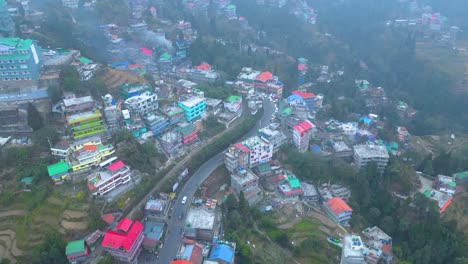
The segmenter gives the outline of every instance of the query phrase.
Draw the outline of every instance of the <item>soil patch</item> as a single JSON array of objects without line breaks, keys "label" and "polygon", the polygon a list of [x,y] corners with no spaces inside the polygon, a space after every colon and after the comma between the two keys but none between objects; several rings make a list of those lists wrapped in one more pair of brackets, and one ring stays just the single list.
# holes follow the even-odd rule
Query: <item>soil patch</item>
[{"label": "soil patch", "polygon": [[88,226],[87,222],[71,222],[66,220],[62,220],[61,223],[61,225],[64,229],[69,230],[83,230],[87,229]]},{"label": "soil patch", "polygon": [[25,210],[21,209],[17,210],[12,210],[0,212],[0,218],[4,217],[15,216],[22,216],[26,215],[27,212]]},{"label": "soil patch", "polygon": [[65,219],[78,218],[83,218],[87,216],[87,213],[85,212],[79,211],[65,210],[63,214],[63,216]]}]

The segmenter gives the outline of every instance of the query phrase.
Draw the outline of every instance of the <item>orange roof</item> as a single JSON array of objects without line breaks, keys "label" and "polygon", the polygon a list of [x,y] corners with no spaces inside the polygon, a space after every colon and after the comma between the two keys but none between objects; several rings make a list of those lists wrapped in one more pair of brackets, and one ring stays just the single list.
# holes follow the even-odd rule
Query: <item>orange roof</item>
[{"label": "orange roof", "polygon": [[392,246],[387,244],[383,244],[382,247],[382,251],[389,253],[392,251]]},{"label": "orange roof", "polygon": [[332,210],[335,215],[338,215],[344,212],[348,211],[352,211],[352,208],[347,205],[345,201],[338,197],[333,197],[326,202],[327,206]]},{"label": "orange roof", "polygon": [[261,74],[257,76],[256,80],[258,80],[264,82],[265,82],[272,78],[272,76],[273,76],[271,72],[265,71],[267,72],[262,72]]},{"label": "orange roof", "polygon": [[177,260],[170,262],[170,264],[193,264],[192,262],[184,260]]},{"label": "orange roof", "polygon": [[194,67],[198,70],[206,71],[211,70],[211,65],[205,62],[197,66]]},{"label": "orange roof", "polygon": [[113,215],[109,214],[106,214],[102,216],[103,221],[104,221],[109,224],[113,222],[115,218]]},{"label": "orange roof", "polygon": [[97,150],[97,146],[95,145],[84,145],[83,148],[84,150],[89,151]]},{"label": "orange roof", "polygon": [[302,92],[297,90],[293,90],[295,91],[292,91],[292,93],[298,95],[304,99],[309,98],[314,98],[315,96],[315,94],[313,93]]},{"label": "orange roof", "polygon": [[453,199],[453,197],[450,197],[440,209],[440,213],[442,214],[451,203]]}]

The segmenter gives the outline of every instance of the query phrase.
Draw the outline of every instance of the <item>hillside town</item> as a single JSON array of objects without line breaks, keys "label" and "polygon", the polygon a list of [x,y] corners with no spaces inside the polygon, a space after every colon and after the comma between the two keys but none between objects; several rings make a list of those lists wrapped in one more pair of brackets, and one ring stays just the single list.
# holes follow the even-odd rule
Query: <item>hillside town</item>
[{"label": "hillside town", "polygon": [[[43,213],[51,215],[53,210],[67,210],[56,221],[58,233],[66,240],[60,254],[70,263],[137,263],[206,264],[267,263],[264,255],[258,263],[245,257],[266,251],[266,243],[281,257],[275,263],[305,263],[304,259],[293,255],[312,240],[319,241],[313,245],[327,253],[331,263],[398,263],[403,259],[401,241],[392,238],[396,223],[391,222],[392,230],[377,218],[391,213],[392,208],[362,205],[360,188],[391,187],[389,200],[418,212],[430,211],[429,203],[436,207],[437,217],[442,217],[464,198],[468,168],[440,174],[427,159],[435,160],[439,150],[414,134],[409,124],[420,119],[421,111],[402,93],[390,93],[386,85],[357,72],[370,70],[362,59],[352,71],[337,60],[327,65],[308,54],[298,57],[266,46],[267,33],[241,15],[242,5],[230,0],[182,0],[179,7],[187,19],[171,20],[164,1],[125,1],[130,17],[129,24],[102,23],[93,25],[92,33],[101,41],[99,54],[102,58],[92,56],[85,46],[61,47],[46,41],[35,21],[45,20],[45,12],[32,1],[0,1],[0,150],[6,152],[29,147],[39,154],[23,166],[29,168],[6,178],[0,185],[0,194],[4,195],[10,186],[22,186],[13,193],[35,194],[40,186],[48,185],[50,198],[40,200],[57,208]],[[211,27],[220,29],[224,22],[248,38],[237,46],[243,57],[265,56],[275,62],[270,66],[255,62],[239,66],[231,75],[209,56],[196,61],[192,45],[207,35],[193,17],[211,14],[220,20],[207,22]],[[448,24],[448,19],[429,7],[419,8],[414,1],[407,6],[422,17],[390,20],[384,26],[398,30],[413,28],[425,33],[436,32],[435,45],[456,49],[458,27]],[[34,254],[16,244],[30,230],[50,220],[27,220],[30,210],[42,210],[39,203],[26,210],[17,206],[12,216],[26,217],[21,228],[0,230],[0,234],[15,237],[0,245],[0,258],[17,264]],[[262,8],[283,10],[307,29],[314,28],[322,13],[308,1],[257,0],[255,4]],[[62,8],[78,19],[79,11],[92,12],[100,9],[99,1],[61,0]],[[448,153],[466,143],[458,133],[450,131],[448,138],[434,140],[448,146]],[[282,59],[290,63],[294,76],[292,82],[276,61]],[[248,234],[232,232],[234,222],[242,229],[250,223]],[[215,38],[216,47],[230,46],[230,39]],[[330,89],[344,85],[347,92],[336,96]],[[77,225],[91,216],[92,207],[96,224]],[[2,176],[15,170],[8,167],[7,161],[0,171]],[[415,161],[422,148],[430,154]],[[18,154],[11,159],[12,164],[22,157]],[[373,221],[363,220],[365,215],[374,217]],[[360,107],[347,107],[353,101]],[[407,170],[396,171],[396,164]],[[465,168],[466,164],[459,163],[456,168]],[[404,173],[408,178],[398,182]]]}]

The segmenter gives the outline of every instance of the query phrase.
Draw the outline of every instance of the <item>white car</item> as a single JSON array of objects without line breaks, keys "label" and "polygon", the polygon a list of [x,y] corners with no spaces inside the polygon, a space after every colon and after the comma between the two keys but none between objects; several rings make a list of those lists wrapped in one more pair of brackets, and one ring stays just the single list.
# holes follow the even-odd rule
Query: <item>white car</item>
[{"label": "white car", "polygon": [[184,204],[187,202],[187,198],[185,195],[182,199],[181,203]]}]

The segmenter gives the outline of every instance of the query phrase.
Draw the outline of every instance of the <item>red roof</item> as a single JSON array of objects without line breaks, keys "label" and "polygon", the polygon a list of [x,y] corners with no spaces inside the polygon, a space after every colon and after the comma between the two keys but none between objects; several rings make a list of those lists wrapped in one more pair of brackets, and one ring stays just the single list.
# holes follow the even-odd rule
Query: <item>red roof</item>
[{"label": "red roof", "polygon": [[147,48],[144,48],[144,47],[140,49],[142,53],[149,56],[152,55],[152,50]]},{"label": "red roof", "polygon": [[263,72],[257,76],[256,80],[258,80],[264,82],[265,82],[272,78],[272,73],[267,71],[268,72]]},{"label": "red roof", "polygon": [[113,222],[115,218],[112,214],[106,214],[102,216],[103,221],[104,221],[109,224]]},{"label": "red roof", "polygon": [[299,65],[298,63],[298,70],[301,71],[306,70],[309,68],[305,65],[300,63]]},{"label": "red roof", "polygon": [[108,166],[106,167],[113,173],[118,170],[124,167],[125,165],[122,161],[118,160],[119,161],[116,161]]},{"label": "red roof", "polygon": [[297,90],[295,90],[291,93],[301,96],[303,99],[310,98],[314,98],[315,96],[315,94],[313,93],[302,92]]},{"label": "red roof", "polygon": [[239,149],[245,153],[249,153],[250,150],[244,145],[242,143],[238,142],[239,143],[235,143],[234,146],[235,147]]},{"label": "red roof", "polygon": [[304,122],[300,122],[299,125],[306,130],[309,130],[314,127],[313,124],[308,121],[302,121]]},{"label": "red roof", "polygon": [[118,225],[117,230],[123,221],[127,224],[130,222],[130,224],[128,232],[123,233],[119,231],[111,230],[106,232],[102,241],[102,246],[106,248],[118,249],[122,248],[127,252],[131,250],[136,240],[143,230],[143,225],[138,221],[131,222],[133,221],[125,217]]},{"label": "red roof", "polygon": [[207,71],[211,70],[211,65],[205,62],[197,66],[194,67],[199,70]]},{"label": "red roof", "polygon": [[332,210],[335,215],[338,215],[344,212],[348,211],[352,211],[352,208],[347,205],[345,201],[338,197],[333,197],[326,202],[328,207]]},{"label": "red roof", "polygon": [[171,262],[169,263],[171,264],[193,264],[192,262],[184,260],[175,260]]},{"label": "red roof", "polygon": [[97,150],[97,146],[95,145],[84,145],[83,148],[84,150],[89,151]]},{"label": "red roof", "polygon": [[382,251],[385,252],[390,253],[392,250],[392,246],[387,244],[383,244],[382,247]]},{"label": "red roof", "polygon": [[190,257],[190,262],[193,263],[202,263],[203,259],[203,249],[200,245],[196,244],[194,244],[194,245],[191,256]]},{"label": "red roof", "polygon": [[305,132],[302,126],[298,125],[294,125],[293,128],[301,134]]},{"label": "red roof", "polygon": [[151,12],[156,12],[157,10],[155,7],[151,6],[150,9]]},{"label": "red roof", "polygon": [[453,197],[450,197],[444,204],[440,209],[440,213],[443,213],[451,203],[453,199]]},{"label": "red roof", "polygon": [[116,229],[117,230],[124,231],[122,232],[127,232],[132,225],[133,221],[132,220],[128,218],[124,218],[117,224]]}]

